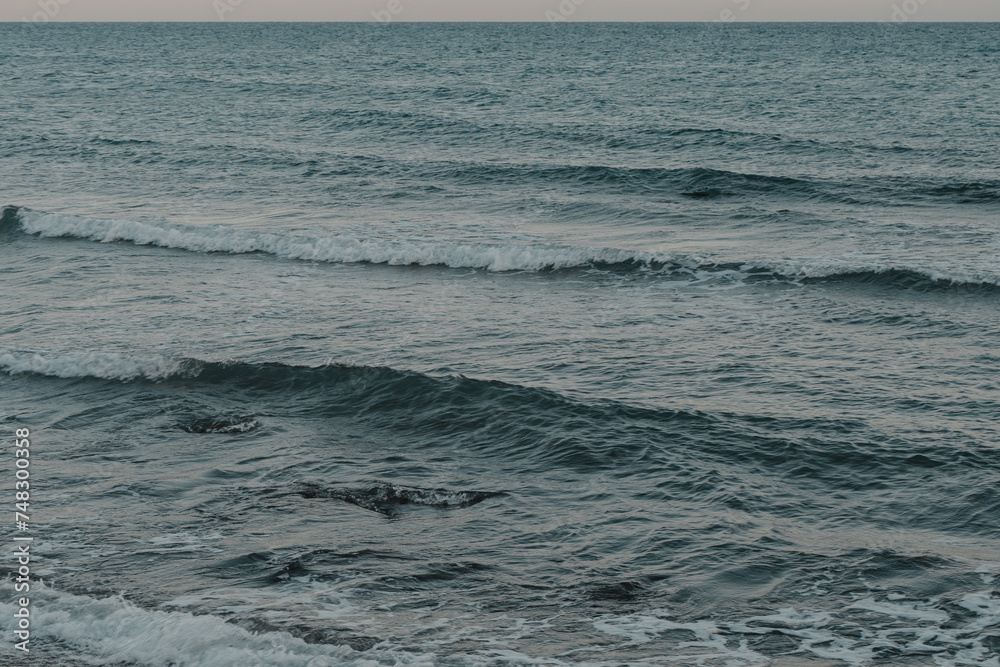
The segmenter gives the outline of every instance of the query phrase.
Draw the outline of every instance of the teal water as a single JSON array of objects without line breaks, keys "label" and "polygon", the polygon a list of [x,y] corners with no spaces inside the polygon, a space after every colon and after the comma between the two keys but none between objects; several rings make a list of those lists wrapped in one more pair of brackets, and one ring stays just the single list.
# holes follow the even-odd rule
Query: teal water
[{"label": "teal water", "polygon": [[[28,25],[0,24],[0,275],[0,422],[32,431],[32,532],[36,554],[33,651],[38,664],[233,665],[998,665],[1000,494],[1000,183],[997,25]],[[11,635],[15,594],[10,580],[0,585],[0,626]]]}]

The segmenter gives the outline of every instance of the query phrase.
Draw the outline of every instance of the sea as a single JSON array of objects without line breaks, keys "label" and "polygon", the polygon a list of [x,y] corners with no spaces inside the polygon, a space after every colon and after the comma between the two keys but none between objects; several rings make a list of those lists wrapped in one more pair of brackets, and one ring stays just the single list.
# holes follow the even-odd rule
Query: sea
[{"label": "sea", "polygon": [[[370,24],[0,24],[0,411],[4,521],[0,564],[0,664],[200,667],[447,666],[1000,666],[1000,24]],[[21,597],[30,597],[30,653],[16,647]],[[22,545],[30,545],[29,593],[16,588]],[[14,510],[19,470],[30,473],[25,507]],[[14,453],[17,430],[30,431],[30,459]]]}]

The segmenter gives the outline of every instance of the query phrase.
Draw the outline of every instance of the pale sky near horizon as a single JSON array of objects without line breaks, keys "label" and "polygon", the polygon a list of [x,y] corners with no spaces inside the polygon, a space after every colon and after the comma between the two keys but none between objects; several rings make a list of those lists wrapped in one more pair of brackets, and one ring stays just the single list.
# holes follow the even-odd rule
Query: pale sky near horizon
[{"label": "pale sky near horizon", "polygon": [[394,21],[546,21],[556,16],[574,21],[709,21],[722,19],[745,22],[758,21],[884,21],[905,19],[909,21],[1000,21],[1000,1],[994,0],[472,0],[0,0],[0,21],[19,21],[32,18],[64,21],[375,21],[377,17]]}]

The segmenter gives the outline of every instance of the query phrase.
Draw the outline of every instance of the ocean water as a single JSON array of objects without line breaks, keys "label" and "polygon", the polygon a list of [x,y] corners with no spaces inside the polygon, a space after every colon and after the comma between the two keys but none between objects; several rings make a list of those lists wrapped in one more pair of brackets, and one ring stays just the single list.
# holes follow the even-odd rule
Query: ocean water
[{"label": "ocean water", "polygon": [[[33,536],[31,655],[14,650],[15,559],[0,561],[0,660],[3,664],[201,666],[445,665],[1000,666],[1000,25],[48,25],[0,24],[0,423],[31,430],[31,531],[7,533]],[[0,486],[14,488],[14,454],[7,449]]]}]

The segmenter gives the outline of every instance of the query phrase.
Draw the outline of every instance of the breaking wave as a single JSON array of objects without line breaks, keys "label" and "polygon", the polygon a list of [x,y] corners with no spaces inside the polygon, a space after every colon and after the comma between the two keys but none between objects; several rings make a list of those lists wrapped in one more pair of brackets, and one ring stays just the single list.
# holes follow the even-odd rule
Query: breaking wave
[{"label": "breaking wave", "polygon": [[551,245],[466,243],[359,238],[343,235],[313,236],[241,230],[220,226],[183,225],[162,221],[127,219],[99,219],[7,206],[0,217],[0,233],[17,231],[41,237],[69,237],[106,243],[123,242],[206,253],[248,254],[262,253],[285,259],[335,263],[364,263],[403,266],[439,266],[503,272],[532,272],[579,269],[653,273],[666,279],[700,281],[723,277],[729,280],[772,280],[798,282],[871,283],[905,288],[930,289],[969,287],[993,290],[1000,287],[1000,274],[989,272],[948,272],[893,263],[848,263],[843,261],[778,259],[729,262],[632,250]]},{"label": "breaking wave", "polygon": [[130,356],[116,352],[84,351],[64,354],[44,355],[35,353],[0,350],[0,369],[10,374],[32,374],[63,378],[75,378],[88,377],[100,379],[128,381],[140,378],[151,380],[161,380],[184,372],[185,368],[190,366],[190,361],[176,360],[160,356]]},{"label": "breaking wave", "polygon": [[[214,615],[197,615],[186,612],[153,610],[138,607],[120,596],[101,599],[61,592],[37,582],[32,582],[32,642],[29,649],[36,654],[51,642],[73,647],[78,658],[91,664],[128,664],[158,666],[181,665],[188,667],[245,667],[253,665],[296,667],[367,667],[375,665],[438,665],[433,655],[413,653],[371,650],[363,653],[346,646],[310,643],[281,631],[254,633]],[[0,605],[2,612],[1,628],[11,637],[16,625],[15,610],[13,586],[5,583],[0,589],[7,593]]]}]

